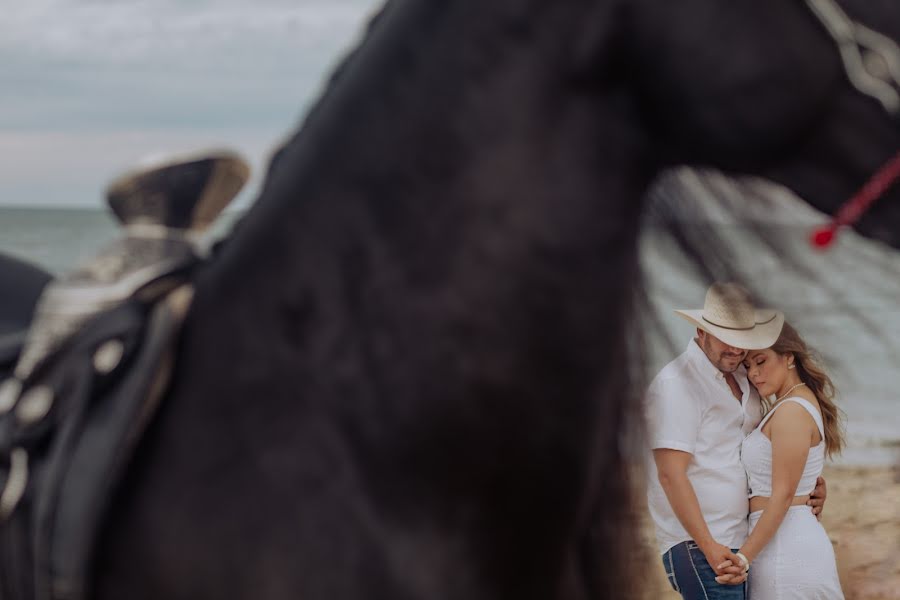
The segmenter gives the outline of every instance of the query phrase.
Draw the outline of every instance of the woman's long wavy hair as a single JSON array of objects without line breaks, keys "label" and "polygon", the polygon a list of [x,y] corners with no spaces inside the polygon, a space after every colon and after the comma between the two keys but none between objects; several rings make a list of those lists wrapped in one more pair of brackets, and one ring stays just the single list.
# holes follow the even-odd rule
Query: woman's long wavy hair
[{"label": "woman's long wavy hair", "polygon": [[[834,401],[835,387],[822,366],[816,352],[810,348],[791,325],[785,322],[779,338],[771,348],[775,352],[781,355],[793,354],[797,372],[801,381],[815,394],[822,412],[825,436],[826,454],[829,458],[840,453],[845,444],[845,439],[843,426],[844,414]],[[762,399],[767,412],[771,407],[767,399]]]}]

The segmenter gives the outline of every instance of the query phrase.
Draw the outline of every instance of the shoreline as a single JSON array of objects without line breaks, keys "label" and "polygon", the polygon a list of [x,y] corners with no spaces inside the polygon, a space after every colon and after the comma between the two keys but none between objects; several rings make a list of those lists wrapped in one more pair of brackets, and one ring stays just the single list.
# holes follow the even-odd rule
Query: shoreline
[{"label": "shoreline", "polygon": [[[860,466],[839,464],[827,466],[823,474],[827,485],[827,498],[821,521],[833,543],[842,585],[846,600],[900,600],[900,464],[889,466]],[[641,508],[644,520],[643,537],[654,560],[651,581],[646,597],[661,600],[677,600],[682,597],[673,591],[666,578],[653,541],[653,527],[644,504]],[[638,502],[646,500],[640,495]]]}]

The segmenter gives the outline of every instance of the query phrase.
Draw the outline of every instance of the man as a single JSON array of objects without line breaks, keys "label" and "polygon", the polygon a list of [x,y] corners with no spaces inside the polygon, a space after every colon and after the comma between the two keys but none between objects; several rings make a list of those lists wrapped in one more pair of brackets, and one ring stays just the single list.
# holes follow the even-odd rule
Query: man
[{"label": "man", "polygon": [[[740,448],[744,437],[756,428],[763,414],[758,392],[749,384],[742,363],[748,350],[768,348],[777,340],[785,319],[781,311],[755,309],[745,289],[733,283],[716,283],[708,289],[703,309],[675,311],[698,328],[684,353],[666,366],[653,380],[646,395],[649,441],[654,457],[649,466],[648,505],[655,525],[658,545],[669,581],[685,600],[745,599],[747,564],[735,553],[747,537],[749,504],[746,474],[740,460]],[[810,503],[818,515],[824,502],[824,481],[820,482]]]}]

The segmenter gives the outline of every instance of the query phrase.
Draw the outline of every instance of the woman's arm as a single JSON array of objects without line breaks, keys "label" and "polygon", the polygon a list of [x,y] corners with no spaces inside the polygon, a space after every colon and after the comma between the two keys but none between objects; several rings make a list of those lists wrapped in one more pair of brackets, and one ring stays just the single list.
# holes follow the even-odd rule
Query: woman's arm
[{"label": "woman's arm", "polygon": [[792,503],[807,460],[812,439],[812,428],[817,427],[805,408],[792,402],[779,408],[778,412],[770,420],[770,437],[772,445],[772,495],[756,526],[740,550],[751,563],[776,533]]}]

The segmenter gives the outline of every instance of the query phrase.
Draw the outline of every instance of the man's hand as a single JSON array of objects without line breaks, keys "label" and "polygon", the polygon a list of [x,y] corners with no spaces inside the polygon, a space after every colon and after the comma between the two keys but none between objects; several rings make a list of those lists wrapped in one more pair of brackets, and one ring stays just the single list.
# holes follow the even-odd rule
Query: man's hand
[{"label": "man's hand", "polygon": [[715,571],[718,576],[729,575],[741,575],[743,571],[741,560],[728,547],[716,542],[711,542],[707,547],[700,547],[708,563]]},{"label": "man's hand", "polygon": [[817,479],[816,486],[807,502],[807,505],[812,507],[813,514],[819,519],[821,519],[821,514],[823,510],[827,494],[826,483],[824,478],[820,476]]},{"label": "man's hand", "polygon": [[[737,574],[729,573],[723,575],[719,575],[714,579],[717,583],[725,585],[738,585],[744,583],[747,579],[749,573],[742,570],[744,569],[739,569],[741,573]],[[724,568],[728,567],[732,567],[731,561],[727,561],[720,566]]]}]

